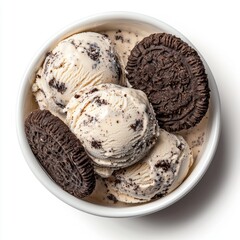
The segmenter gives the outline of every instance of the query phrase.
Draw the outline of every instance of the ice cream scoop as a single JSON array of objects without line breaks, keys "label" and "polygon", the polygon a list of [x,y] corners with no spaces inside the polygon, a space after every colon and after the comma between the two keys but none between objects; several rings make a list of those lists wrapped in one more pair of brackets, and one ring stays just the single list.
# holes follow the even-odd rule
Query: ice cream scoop
[{"label": "ice cream scoop", "polygon": [[105,181],[108,188],[109,192],[115,196],[115,198],[122,202],[131,203],[137,203],[150,201],[153,197],[161,197],[171,192],[180,185],[187,175],[190,168],[193,162],[192,153],[186,141],[180,136],[171,134],[166,131],[161,129],[157,143],[144,158],[143,160],[128,168],[119,170],[114,172],[113,176]]},{"label": "ice cream scoop", "polygon": [[55,48],[48,53],[42,67],[39,70],[36,76],[36,80],[32,90],[41,109],[47,109],[56,115],[63,113],[63,110],[73,95],[85,86],[96,85],[102,83],[108,83],[123,84],[121,67],[119,63],[118,59],[109,39],[104,35],[93,32],[85,32],[73,35],[59,42]]},{"label": "ice cream scoop", "polygon": [[71,99],[66,107],[67,114],[66,121],[73,133],[79,138],[88,154],[96,165],[103,168],[109,168],[113,170],[127,167],[135,163],[141,159],[155,143],[158,136],[158,126],[153,109],[146,96],[142,91],[113,84],[102,84],[95,86],[87,87],[76,94]]}]

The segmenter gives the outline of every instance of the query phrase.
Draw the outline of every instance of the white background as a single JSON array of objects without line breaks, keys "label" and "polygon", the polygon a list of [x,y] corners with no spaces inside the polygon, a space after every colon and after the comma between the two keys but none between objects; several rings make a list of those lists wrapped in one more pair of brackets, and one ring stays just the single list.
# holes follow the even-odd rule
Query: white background
[{"label": "white background", "polygon": [[[1,61],[0,80],[0,164],[0,236],[0,240],[15,239],[90,239],[139,239],[226,239],[232,236],[239,236],[240,197],[240,148],[239,143],[240,125],[240,29],[239,25],[240,19],[239,8],[236,0],[218,1],[205,0],[197,1],[175,0],[141,1],[120,0],[114,1],[87,1],[75,0],[60,1],[43,0],[39,1],[15,0],[0,0],[0,41],[1,45],[0,54]],[[218,150],[210,167],[203,179],[189,194],[173,206],[154,214],[140,218],[126,219],[112,219],[96,217],[79,211],[60,201],[43,187],[34,176],[28,167],[21,153],[17,140],[15,122],[16,99],[20,82],[24,72],[27,66],[37,50],[48,38],[67,25],[80,18],[99,12],[121,10],[140,12],[155,17],[173,26],[185,35],[200,51],[209,65],[215,77],[220,93],[222,105],[222,133]]]}]

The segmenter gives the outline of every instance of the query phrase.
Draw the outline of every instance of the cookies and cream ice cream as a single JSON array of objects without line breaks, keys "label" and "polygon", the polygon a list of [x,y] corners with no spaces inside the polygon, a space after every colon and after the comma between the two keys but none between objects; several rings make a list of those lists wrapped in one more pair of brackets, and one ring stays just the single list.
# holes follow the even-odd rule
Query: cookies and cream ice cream
[{"label": "cookies and cream ice cream", "polygon": [[[96,179],[96,186],[93,192],[84,200],[96,204],[112,206],[129,206],[128,203],[144,203],[164,196],[179,186],[189,173],[189,169],[193,162],[197,162],[202,150],[208,125],[209,111],[198,125],[192,128],[171,134],[159,128],[156,119],[154,111],[148,97],[142,91],[133,89],[126,78],[127,71],[121,71],[131,64],[128,60],[132,50],[143,38],[155,32],[147,28],[131,26],[120,24],[121,28],[117,28],[113,25],[104,27],[94,27],[99,33],[88,32],[78,33],[61,41],[47,54],[43,64],[37,72],[32,89],[40,109],[47,109],[62,119],[72,132],[81,142],[93,165]],[[155,89],[158,78],[156,78],[154,84],[147,84],[151,91]],[[145,66],[147,71],[151,59],[147,57]],[[169,75],[165,74],[166,82],[168,82]],[[118,85],[127,86],[130,88],[122,87]],[[139,88],[138,84],[133,88]],[[168,93],[166,97],[172,97]]]},{"label": "cookies and cream ice cream", "polygon": [[158,136],[158,126],[153,109],[145,94],[141,91],[112,84],[101,84],[99,85],[85,88],[81,91],[76,93],[71,99],[66,108],[67,113],[66,122],[74,134],[79,138],[88,154],[97,166],[113,169],[118,169],[130,166],[141,159],[155,143]]},{"label": "cookies and cream ice cream", "polygon": [[128,168],[115,171],[112,177],[105,181],[111,194],[113,194],[118,201],[129,203],[136,203],[149,201],[156,196],[164,196],[172,191],[181,184],[187,175],[190,168],[193,162],[192,154],[186,141],[180,136],[169,133],[161,129],[159,137],[157,142],[150,152],[145,156],[143,160]]},{"label": "cookies and cream ice cream", "polygon": [[113,47],[109,39],[105,35],[92,32],[85,32],[73,35],[59,42],[55,48],[47,55],[42,67],[38,72],[36,76],[36,80],[33,86],[33,92],[39,105],[40,109],[47,109],[58,116],[60,115],[70,99],[75,93],[80,91],[84,86],[95,85],[102,83],[108,83],[123,84],[122,73],[121,67]]}]

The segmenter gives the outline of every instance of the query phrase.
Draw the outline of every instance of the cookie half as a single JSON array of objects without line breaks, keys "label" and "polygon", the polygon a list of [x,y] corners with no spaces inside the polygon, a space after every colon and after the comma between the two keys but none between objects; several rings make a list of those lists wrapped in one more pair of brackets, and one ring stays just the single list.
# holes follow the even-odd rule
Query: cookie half
[{"label": "cookie half", "polygon": [[43,167],[53,180],[64,190],[78,198],[82,198],[91,194],[95,187],[95,179],[93,167],[90,160],[80,142],[64,123],[57,117],[53,115],[47,110],[36,110],[29,115],[25,121],[25,131],[27,139],[32,151]]},{"label": "cookie half", "polygon": [[170,34],[164,33],[156,33],[145,38],[134,47],[129,57],[126,68],[127,76],[129,82],[132,86],[145,92],[155,111],[158,122],[161,127],[170,132],[191,128],[201,121],[208,109],[210,94],[210,90],[208,86],[208,80],[203,63],[195,50],[179,38]]}]

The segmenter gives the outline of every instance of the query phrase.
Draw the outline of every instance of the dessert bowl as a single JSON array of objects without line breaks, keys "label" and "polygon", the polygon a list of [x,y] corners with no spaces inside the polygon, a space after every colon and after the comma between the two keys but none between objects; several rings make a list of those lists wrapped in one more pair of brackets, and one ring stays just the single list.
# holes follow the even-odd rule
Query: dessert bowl
[{"label": "dessert bowl", "polygon": [[17,132],[20,146],[24,156],[30,168],[34,174],[47,189],[64,202],[82,211],[95,215],[106,217],[114,217],[116,218],[141,216],[155,212],[165,208],[176,202],[189,192],[201,179],[208,168],[212,160],[217,147],[220,133],[220,101],[217,87],[213,76],[206,62],[198,51],[204,64],[206,72],[208,76],[209,83],[209,87],[211,91],[210,104],[207,116],[207,121],[204,125],[205,130],[204,143],[192,166],[188,175],[182,184],[171,193],[159,199],[142,204],[112,204],[108,205],[100,202],[96,199],[79,199],[71,195],[62,189],[52,180],[39,163],[33,154],[27,140],[24,130],[24,122],[28,114],[33,110],[38,108],[31,90],[35,77],[37,71],[42,64],[48,52],[61,40],[73,34],[86,31],[90,31],[103,32],[107,30],[111,30],[122,29],[128,31],[134,29],[138,29],[146,35],[157,32],[166,32],[177,36],[194,48],[190,41],[179,32],[165,23],[151,17],[140,14],[127,12],[110,12],[99,14],[82,19],[68,26],[50,39],[45,44],[38,52],[30,64],[22,80],[18,97],[17,112]]}]

